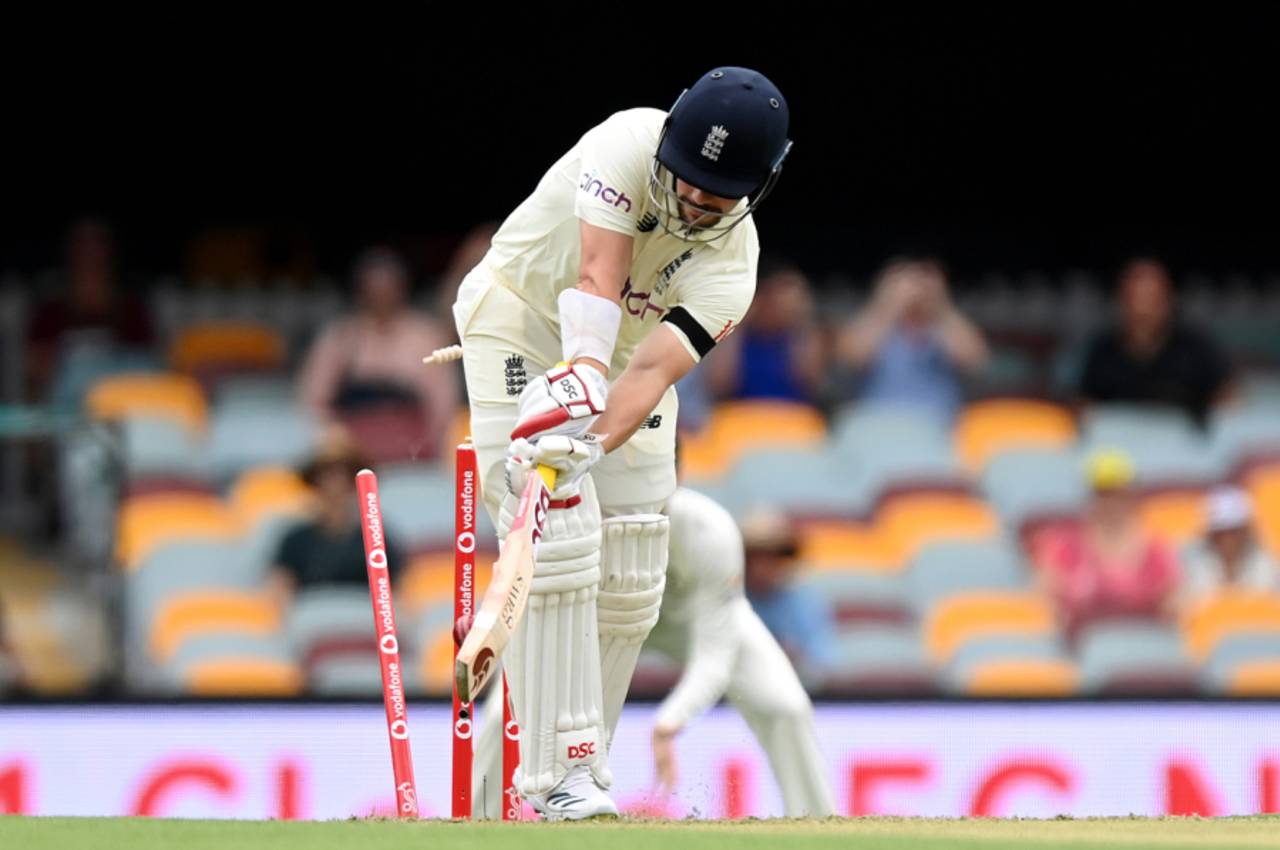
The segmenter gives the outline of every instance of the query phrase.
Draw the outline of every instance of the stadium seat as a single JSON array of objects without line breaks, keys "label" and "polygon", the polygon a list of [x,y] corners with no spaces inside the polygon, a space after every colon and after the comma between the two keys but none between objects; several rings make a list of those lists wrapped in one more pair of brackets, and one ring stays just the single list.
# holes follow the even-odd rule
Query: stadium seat
[{"label": "stadium seat", "polygon": [[[411,561],[396,590],[397,608],[401,607],[411,616],[435,604],[446,601],[452,603],[455,580],[453,551],[449,550],[422,554],[417,556]],[[486,553],[482,552],[474,564],[473,585],[473,598],[477,602],[491,579],[491,567],[497,553]]]},{"label": "stadium seat", "polygon": [[924,548],[936,542],[963,540],[990,540],[999,534],[1000,526],[997,517],[985,503],[967,494],[953,493],[922,492],[898,495],[888,499],[876,511],[875,522],[888,541],[889,545],[903,562],[910,561]]},{"label": "stadium seat", "polygon": [[1170,626],[1145,620],[1106,620],[1086,625],[1076,639],[1076,653],[1081,675],[1081,689],[1087,693],[1117,695],[1151,695],[1189,692],[1194,684],[1194,673],[1177,631]]},{"label": "stadium seat", "polygon": [[1261,468],[1252,473],[1247,480],[1247,486],[1253,501],[1256,529],[1262,543],[1274,557],[1280,558],[1280,464],[1274,464]]},{"label": "stadium seat", "polygon": [[724,476],[749,450],[767,448],[817,449],[822,443],[827,432],[821,414],[807,405],[778,401],[740,401],[718,405],[713,411],[704,430],[683,439],[681,449],[681,461],[684,474],[691,480],[706,481]]},{"label": "stadium seat", "polygon": [[1099,449],[1118,449],[1127,454],[1134,463],[1139,484],[1149,485],[1162,484],[1210,483],[1220,477],[1223,472],[1215,461],[1203,436],[1186,414],[1167,408],[1118,405],[1103,405],[1092,408],[1084,414],[1080,444],[1085,454]]},{"label": "stadium seat", "polygon": [[1054,613],[1047,600],[1036,594],[1011,591],[975,591],[952,595],[941,600],[929,611],[924,620],[924,644],[929,657],[935,664],[944,665],[967,641],[996,636],[1052,636],[1058,633]]},{"label": "stadium seat", "polygon": [[1175,547],[1179,547],[1203,535],[1207,519],[1204,492],[1198,489],[1177,489],[1156,492],[1143,497],[1140,506],[1141,523],[1147,532],[1166,541]]},{"label": "stadium seat", "polygon": [[1234,669],[1226,691],[1227,695],[1241,697],[1265,697],[1273,699],[1280,696],[1280,660],[1269,659],[1242,663]]},{"label": "stadium seat", "polygon": [[168,661],[187,638],[218,632],[251,634],[264,636],[277,634],[281,628],[279,613],[272,602],[260,593],[230,590],[196,591],[169,596],[158,607],[150,631],[148,646],[151,656],[160,661]]},{"label": "stadium seat", "polygon": [[736,515],[741,516],[764,504],[796,515],[829,516],[851,516],[866,509],[866,498],[848,472],[840,467],[839,460],[827,452],[813,449],[763,449],[746,451],[717,487],[698,486],[700,490],[710,495]]},{"label": "stadium seat", "polygon": [[363,585],[347,586],[320,586],[302,589],[296,596],[288,617],[285,629],[291,649],[308,670],[321,656],[346,654],[373,655],[376,649],[376,635],[369,590]]},{"label": "stadium seat", "polygon": [[[348,654],[332,655],[318,658],[306,667],[307,691],[315,696],[338,697],[376,697],[382,693],[381,666],[376,653],[372,651],[364,654]],[[407,692],[409,683],[403,682]],[[410,665],[403,665],[406,672]]]},{"label": "stadium seat", "polygon": [[1076,515],[1086,503],[1087,491],[1079,458],[1070,452],[1026,449],[1008,451],[992,458],[982,476],[982,489],[1009,530],[1020,530],[1026,522],[1045,516]]},{"label": "stadium seat", "polygon": [[1183,617],[1182,625],[1184,644],[1190,656],[1200,662],[1208,660],[1216,648],[1227,638],[1246,633],[1280,634],[1280,594],[1265,594],[1234,591],[1226,591],[1208,598],[1195,605]]},{"label": "stadium seat", "polygon": [[1255,665],[1268,662],[1280,663],[1280,632],[1244,632],[1222,639],[1213,649],[1202,670],[1202,680],[1207,691],[1220,694],[1229,692],[1238,669],[1245,665]]},{"label": "stadium seat", "polygon": [[954,429],[955,451],[964,467],[972,473],[980,473],[992,457],[1011,450],[1040,449],[1063,451],[1070,449],[1076,438],[1075,424],[1069,412],[1057,405],[1028,399],[993,399],[970,404],[961,412]]},{"label": "stadium seat", "polygon": [[257,323],[237,321],[219,321],[191,325],[178,332],[170,347],[170,362],[174,369],[201,379],[212,379],[239,371],[269,371],[281,368],[285,360],[285,344],[279,333],[271,328]]},{"label": "stadium seat", "polygon": [[1029,578],[1019,550],[1013,543],[1002,538],[992,540],[936,542],[926,546],[915,556],[906,575],[906,586],[916,611],[926,612],[948,596],[961,593],[967,594],[986,591],[1012,591],[1026,588]]},{"label": "stadium seat", "polygon": [[246,470],[234,482],[228,494],[228,503],[245,529],[254,529],[262,523],[282,517],[293,519],[305,516],[312,503],[312,493],[295,471],[284,467],[266,466]]},{"label": "stadium seat", "polygon": [[279,466],[296,467],[307,458],[319,433],[319,426],[305,411],[295,406],[280,408],[239,406],[226,409],[215,408],[210,425],[209,456],[211,471],[220,481],[229,481],[245,470],[260,466]]},{"label": "stadium seat", "polygon": [[190,539],[229,542],[239,537],[242,528],[235,515],[216,497],[205,494],[156,494],[126,499],[117,516],[116,558],[127,571],[133,569],[156,548],[169,543]]},{"label": "stadium seat", "polygon": [[997,635],[971,639],[960,646],[940,672],[940,681],[946,691],[954,693],[967,693],[972,686],[974,676],[981,671],[991,671],[996,665],[1020,663],[1058,663],[1068,660],[1061,641],[1056,634]]},{"label": "stadium seat", "polygon": [[205,399],[199,384],[187,376],[169,373],[139,373],[113,376],[97,382],[90,390],[85,401],[86,410],[96,419],[117,420],[137,416],[166,418],[179,423],[194,435],[202,433],[207,423],[207,411]]},{"label": "stadium seat", "polygon": [[903,623],[912,618],[906,585],[901,576],[854,568],[802,573],[796,578],[797,585],[812,588],[831,603],[833,613],[840,628],[848,628],[851,624],[874,623]]},{"label": "stadium seat", "polygon": [[799,559],[814,571],[844,570],[896,572],[905,566],[900,552],[876,524],[849,520],[818,520],[802,522],[798,529],[800,542]]},{"label": "stadium seat", "polygon": [[125,471],[131,482],[147,479],[171,478],[201,481],[207,472],[204,458],[205,448],[203,434],[194,432],[181,421],[168,416],[139,415],[125,417],[120,423],[124,449]]},{"label": "stadium seat", "polygon": [[301,694],[304,679],[301,669],[291,661],[254,658],[221,658],[195,663],[184,671],[185,689],[193,696],[218,697],[291,697]]},{"label": "stadium seat", "polygon": [[1065,659],[1011,659],[1007,660],[996,660],[973,666],[960,686],[967,695],[979,697],[1032,697],[1041,698],[1070,696],[1076,691],[1079,675],[1072,663]]},{"label": "stadium seat", "polygon": [[911,695],[928,695],[936,689],[934,675],[922,647],[918,629],[911,625],[861,624],[855,627],[841,630],[835,646],[833,668],[822,687],[823,695],[853,697],[878,694]]},{"label": "stadium seat", "polygon": [[896,406],[852,403],[835,413],[831,433],[831,444],[836,453],[853,458],[870,456],[887,447],[904,446],[932,455],[939,451],[950,454],[950,441],[946,428],[936,417],[918,410]]},{"label": "stadium seat", "polygon": [[[452,545],[455,519],[455,483],[453,470],[442,464],[430,465],[397,464],[378,471],[381,504],[385,523],[393,542],[414,551],[433,545]],[[488,515],[482,506],[477,505],[477,523]]]},{"label": "stadium seat", "polygon": [[213,390],[213,406],[218,409],[229,410],[236,408],[278,409],[289,407],[295,404],[298,392],[296,382],[292,377],[275,375],[237,375],[220,380]]},{"label": "stadium seat", "polygon": [[1280,456],[1280,396],[1270,403],[1220,409],[1214,412],[1210,421],[1209,438],[1212,455],[1220,469],[1230,472],[1251,455]]}]

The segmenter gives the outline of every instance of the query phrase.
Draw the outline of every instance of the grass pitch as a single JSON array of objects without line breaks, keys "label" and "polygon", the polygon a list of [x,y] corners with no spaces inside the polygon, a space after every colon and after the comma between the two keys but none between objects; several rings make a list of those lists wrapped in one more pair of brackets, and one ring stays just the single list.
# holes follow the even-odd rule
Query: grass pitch
[{"label": "grass pitch", "polygon": [[27,850],[128,848],[132,850],[467,850],[702,850],[709,848],[851,848],[855,850],[969,850],[976,848],[1048,850],[1119,848],[1126,850],[1249,848],[1280,848],[1280,817],[1041,820],[867,818],[856,819],[740,821],[735,822],[624,820],[575,824],[491,824],[439,821],[406,822],[377,819],[321,822],[207,821],[130,818],[47,818],[0,816],[0,847]]}]

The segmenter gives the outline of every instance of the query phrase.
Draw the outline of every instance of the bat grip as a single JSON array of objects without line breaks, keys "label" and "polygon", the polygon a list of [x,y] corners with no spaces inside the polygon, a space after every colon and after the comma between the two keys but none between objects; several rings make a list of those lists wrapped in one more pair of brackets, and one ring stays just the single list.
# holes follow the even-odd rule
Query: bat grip
[{"label": "bat grip", "polygon": [[554,490],[557,478],[557,470],[550,466],[543,464],[538,464],[537,471],[549,491]]}]

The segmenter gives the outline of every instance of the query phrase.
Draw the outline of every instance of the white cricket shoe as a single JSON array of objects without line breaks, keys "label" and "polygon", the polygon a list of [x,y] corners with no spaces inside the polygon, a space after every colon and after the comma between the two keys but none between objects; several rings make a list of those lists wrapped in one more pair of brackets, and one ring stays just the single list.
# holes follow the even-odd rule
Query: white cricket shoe
[{"label": "white cricket shoe", "polygon": [[577,765],[570,769],[560,783],[545,795],[530,795],[527,799],[533,809],[549,821],[568,820],[579,820],[596,817],[619,816],[619,811],[615,803],[596,783],[585,765]]}]

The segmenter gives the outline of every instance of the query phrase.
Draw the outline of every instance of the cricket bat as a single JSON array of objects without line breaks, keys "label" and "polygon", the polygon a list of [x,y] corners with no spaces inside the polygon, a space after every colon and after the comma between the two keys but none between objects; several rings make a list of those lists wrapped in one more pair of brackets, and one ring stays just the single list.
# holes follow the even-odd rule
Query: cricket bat
[{"label": "cricket bat", "polygon": [[501,553],[493,568],[492,578],[475,613],[472,624],[456,656],[454,673],[458,696],[462,702],[472,702],[495,672],[497,659],[509,641],[525,611],[534,570],[534,547],[542,535],[550,502],[550,491],[555,485],[556,469],[539,464],[536,475],[530,475],[519,500],[511,528],[504,541]]}]

